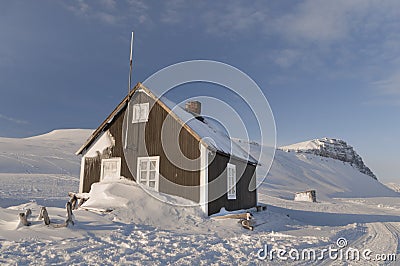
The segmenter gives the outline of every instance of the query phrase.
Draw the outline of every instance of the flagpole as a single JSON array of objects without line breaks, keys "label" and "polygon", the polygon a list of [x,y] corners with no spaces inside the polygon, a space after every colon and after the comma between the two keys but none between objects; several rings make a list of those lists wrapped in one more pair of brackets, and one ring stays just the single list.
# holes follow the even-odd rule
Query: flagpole
[{"label": "flagpole", "polygon": [[130,70],[129,74],[128,89],[128,94],[131,90],[131,85],[132,75],[133,59],[133,48],[134,36],[134,32],[132,31],[131,39],[130,54]]},{"label": "flagpole", "polygon": [[124,148],[126,149],[128,145],[127,146],[128,138],[128,133],[129,123],[130,105],[129,106],[130,100],[131,84],[132,76],[133,58],[133,48],[134,36],[134,32],[132,31],[131,39],[130,54],[130,67],[128,85],[128,94],[127,99],[128,103],[127,108],[127,117],[125,135],[125,139]]}]

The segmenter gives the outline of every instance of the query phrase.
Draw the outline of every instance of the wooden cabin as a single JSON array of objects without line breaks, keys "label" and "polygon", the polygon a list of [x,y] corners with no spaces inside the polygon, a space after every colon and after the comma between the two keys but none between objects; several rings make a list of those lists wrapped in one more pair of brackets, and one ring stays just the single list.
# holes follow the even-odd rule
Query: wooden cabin
[{"label": "wooden cabin", "polygon": [[208,216],[218,212],[223,208],[229,211],[251,208],[257,205],[256,176],[256,167],[258,162],[231,140],[228,135],[217,128],[207,118],[201,117],[201,104],[197,102],[189,102],[182,108],[163,97],[159,98],[149,89],[139,82],[95,131],[78,151],[76,155],[82,155],[79,192],[89,192],[92,184],[104,180],[118,179],[122,176],[135,181],[141,185],[160,192],[178,196],[188,199],[200,204],[201,208]]}]

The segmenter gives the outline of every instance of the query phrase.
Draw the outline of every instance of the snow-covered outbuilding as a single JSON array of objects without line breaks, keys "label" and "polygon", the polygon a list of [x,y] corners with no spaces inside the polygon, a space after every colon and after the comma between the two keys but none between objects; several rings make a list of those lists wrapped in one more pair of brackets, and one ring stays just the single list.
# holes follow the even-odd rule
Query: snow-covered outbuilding
[{"label": "snow-covered outbuilding", "polygon": [[307,191],[299,192],[295,193],[294,201],[303,201],[312,202],[316,202],[316,191],[314,190],[309,190]]},{"label": "snow-covered outbuilding", "polygon": [[201,116],[201,104],[197,102],[187,103],[185,109],[173,103],[164,97],[159,98],[149,89],[139,82],[95,131],[77,152],[77,156],[82,154],[79,192],[89,192],[92,184],[104,180],[118,179],[122,176],[135,181],[142,186],[160,192],[178,196],[198,202],[207,216],[219,212],[222,207],[229,211],[251,208],[257,205],[256,176],[256,167],[258,162],[240,147],[210,119]]}]

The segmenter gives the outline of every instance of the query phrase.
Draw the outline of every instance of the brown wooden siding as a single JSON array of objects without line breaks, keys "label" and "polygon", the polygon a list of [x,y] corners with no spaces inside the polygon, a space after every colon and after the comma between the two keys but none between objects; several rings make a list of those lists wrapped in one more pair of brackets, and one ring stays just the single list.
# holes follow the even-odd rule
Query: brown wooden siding
[{"label": "brown wooden siding", "polygon": [[[156,104],[150,114],[151,122],[146,125],[146,141],[147,150],[152,154],[160,156],[160,173],[163,178],[160,178],[160,191],[180,196],[198,202],[199,196],[200,172],[198,171],[200,164],[191,167],[183,161],[184,157],[191,159],[196,159],[200,157],[199,142],[179,124],[176,120],[170,117],[167,118],[167,112],[160,106]],[[161,128],[164,122],[164,145],[173,145],[167,159],[164,148],[160,145],[154,145],[151,143],[157,143],[161,144]],[[195,170],[195,171],[181,169],[185,167]],[[176,184],[185,187],[178,187],[173,184]],[[183,157],[180,153],[182,151]]]},{"label": "brown wooden siding", "polygon": [[99,157],[96,157],[92,158],[85,158],[84,173],[83,187],[83,191],[81,192],[89,192],[92,184],[100,181],[101,162],[101,158]]},{"label": "brown wooden siding", "polygon": [[[199,141],[176,121],[169,116],[166,110],[158,104],[154,104],[154,100],[142,92],[136,92],[132,97],[128,108],[124,107],[104,129],[109,131],[115,140],[115,146],[105,151],[98,158],[85,158],[85,172],[83,188],[85,192],[89,192],[91,184],[100,180],[101,158],[121,157],[121,175],[132,180],[136,180],[137,166],[137,157],[160,156],[159,166],[160,170],[159,191],[165,193],[180,196],[198,202],[200,198],[200,192],[199,188],[200,182],[200,164],[199,160],[189,164],[184,157],[191,159],[196,159],[200,157]],[[236,200],[228,200],[226,194],[209,203],[208,209],[209,215],[216,213],[223,207],[229,210],[235,210],[253,207],[256,203],[256,191],[248,191],[250,181],[255,174],[255,166],[233,158],[229,161],[236,165],[237,174],[243,173],[238,179]],[[226,167],[230,157],[217,153],[214,159],[210,154],[208,171],[209,185],[208,193],[210,200],[218,187],[227,188]],[[148,122],[132,123],[132,110],[134,104],[148,102],[154,107],[150,110]],[[179,147],[172,147],[172,152],[169,153],[173,162],[168,158],[161,143],[161,133],[163,127],[166,144],[176,144],[178,139]],[[124,154],[123,140],[126,133],[126,123],[128,123],[127,148]],[[215,181],[221,173],[226,177]],[[185,170],[180,165],[190,168]],[[175,184],[185,186],[179,188]]]},{"label": "brown wooden siding", "polygon": [[[200,155],[199,142],[184,128],[174,119],[171,118],[165,110],[158,103],[154,104],[154,100],[142,92],[136,92],[133,96],[129,105],[129,117],[127,117],[127,108],[122,109],[120,113],[116,115],[110,125],[106,126],[104,130],[109,130],[115,141],[115,146],[108,151],[106,156],[104,153],[101,158],[121,157],[121,175],[132,180],[136,180],[137,168],[137,157],[160,156],[159,167],[160,171],[159,186],[159,191],[166,193],[183,197],[199,203],[200,195],[199,187],[200,182],[199,161],[187,166],[181,153],[189,159],[197,159]],[[133,105],[137,103],[144,103],[149,102],[154,107],[150,110],[148,122],[132,123],[132,113]],[[172,144],[179,142],[179,147],[173,147],[168,159],[161,144],[161,130],[164,125],[165,143]],[[89,163],[91,168],[100,170],[92,175],[98,175],[90,178],[91,182],[89,186],[94,182],[98,182],[100,178],[101,159]],[[127,121],[128,123],[128,138],[126,151],[124,154],[123,139],[125,139]],[[195,171],[182,169],[181,164]],[[87,179],[85,171],[85,180]]]},{"label": "brown wooden siding", "polygon": [[[213,156],[209,155],[209,167],[208,171],[209,187],[208,192],[209,200],[216,198],[216,199],[209,202],[208,209],[208,214],[211,215],[219,212],[223,206],[226,210],[231,211],[250,208],[256,206],[257,200],[256,190],[252,191],[249,191],[250,182],[254,182],[252,187],[255,187],[255,166],[233,158],[217,153],[213,155],[216,157],[212,160]],[[221,196],[217,195],[222,189],[227,190],[227,177],[226,168],[228,162],[236,165],[237,180],[236,191],[236,200],[228,200],[227,193]],[[220,174],[222,178],[217,178]]]},{"label": "brown wooden siding", "polygon": [[123,125],[126,108],[124,108],[114,119],[108,129],[110,133],[113,137],[115,140],[115,146],[111,148],[111,153],[110,157],[121,157],[121,176],[123,176],[129,179],[134,180],[135,180],[134,176],[131,172],[127,164],[127,163],[123,149],[122,137],[123,135]]}]

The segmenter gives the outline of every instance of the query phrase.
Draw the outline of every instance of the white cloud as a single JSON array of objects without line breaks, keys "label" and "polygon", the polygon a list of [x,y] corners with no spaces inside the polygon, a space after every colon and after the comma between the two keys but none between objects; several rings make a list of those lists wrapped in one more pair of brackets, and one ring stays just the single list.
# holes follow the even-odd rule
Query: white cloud
[{"label": "white cloud", "polygon": [[117,2],[114,0],[102,0],[100,1],[103,6],[107,9],[110,10],[114,10],[116,8]]},{"label": "white cloud", "polygon": [[389,105],[400,106],[400,69],[383,79],[370,83],[373,90],[372,99],[365,103],[372,105]]},{"label": "white cloud", "polygon": [[128,6],[128,14],[126,14],[125,19],[133,19],[139,23],[142,24],[146,24],[151,25],[152,23],[152,19],[150,18],[149,11],[149,7],[144,0],[127,0]]},{"label": "white cloud", "polygon": [[[400,1],[396,0],[381,1],[377,0],[338,0],[332,1],[310,0],[290,2],[290,4],[276,4],[260,1],[250,2],[246,1],[212,2],[188,2],[181,0],[175,0],[165,1],[160,4],[151,4],[143,0],[126,0],[122,1],[108,0],[102,0],[98,2],[90,2],[86,0],[74,0],[69,9],[74,11],[78,15],[97,20],[110,25],[130,25],[134,23],[151,27],[159,23],[193,29],[211,34],[216,38],[246,38],[250,37],[249,42],[267,40],[269,54],[265,57],[277,66],[283,68],[294,66],[308,70],[325,66],[341,68],[364,61],[364,65],[378,65],[386,61],[391,60],[400,54],[400,35],[397,31],[400,27]],[[280,44],[276,46],[270,44],[274,42]]]},{"label": "white cloud", "polygon": [[[289,6],[284,9],[285,5],[279,5],[279,7],[272,5],[268,5],[264,2],[231,1],[222,5],[214,5],[207,7],[203,10],[199,10],[198,13],[203,13],[202,20],[206,27],[206,31],[220,35],[244,33],[248,31],[259,33],[260,35],[269,36],[273,35],[294,42],[328,43],[337,42],[347,38],[351,38],[353,33],[360,34],[367,34],[371,31],[380,31],[382,23],[392,20],[398,20],[400,13],[400,1],[354,0],[350,1],[346,0],[325,1],[317,0],[308,0],[301,2],[292,2]],[[397,29],[394,24],[393,30]]]},{"label": "white cloud", "polygon": [[398,71],[387,78],[373,83],[374,86],[379,93],[384,95],[395,96],[400,96],[400,71]]},{"label": "white cloud", "polygon": [[70,2],[67,6],[68,9],[73,12],[77,15],[86,15],[89,10],[89,5],[84,1],[86,0],[78,0]]},{"label": "white cloud", "polygon": [[119,21],[118,16],[109,13],[103,12],[98,12],[93,15],[95,17],[96,17],[102,21],[108,24],[115,24]]},{"label": "white cloud", "polygon": [[160,19],[163,22],[169,24],[175,24],[180,23],[183,19],[186,13],[186,12],[182,10],[186,5],[186,2],[183,0],[172,0],[168,1],[164,1],[164,10],[162,10],[162,13]]},{"label": "white cloud", "polygon": [[267,15],[267,11],[266,7],[262,8],[256,5],[247,5],[249,4],[242,5],[237,2],[230,2],[225,4],[217,9],[211,8],[205,12],[203,16],[203,20],[206,25],[206,31],[212,33],[220,35],[242,33],[248,30],[258,29],[261,27],[265,27],[269,21]]},{"label": "white cloud", "polygon": [[287,14],[276,20],[277,29],[278,27],[286,37],[293,38],[301,38],[302,40],[315,41],[332,41],[341,39],[348,35],[347,19],[346,15],[349,8],[347,5],[343,6],[335,1],[326,1],[322,3],[321,1],[307,1],[300,5],[294,13]]},{"label": "white cloud", "polygon": [[134,20],[142,24],[149,21],[148,8],[144,1],[140,0],[132,0],[120,1],[118,2],[114,0],[88,1],[82,0],[74,0],[65,4],[68,10],[72,11],[76,15],[78,16],[97,20],[110,25],[116,25],[126,23],[129,19],[130,21]]},{"label": "white cloud", "polygon": [[[400,12],[400,1],[354,0],[350,1],[346,0],[325,1],[315,0],[307,0],[299,4],[291,11],[274,20],[275,28],[279,30],[279,34],[287,40],[298,43],[301,42],[323,45],[332,45],[355,42],[358,43],[365,52],[369,52],[368,49],[374,49],[378,47],[369,46],[369,40],[376,38],[384,32],[389,35],[384,36],[384,40],[374,40],[378,42],[385,41],[388,46],[392,43],[389,40],[393,33],[398,33]],[[365,43],[359,42],[364,40]]]},{"label": "white cloud", "polygon": [[7,115],[0,114],[0,119],[6,120],[17,124],[28,124],[28,122],[24,120],[21,120],[14,118],[6,116]]},{"label": "white cloud", "polygon": [[277,51],[273,56],[273,61],[278,65],[281,67],[285,68],[290,67],[296,63],[301,57],[301,53],[300,55],[299,51],[291,49],[282,49],[284,50]]}]

